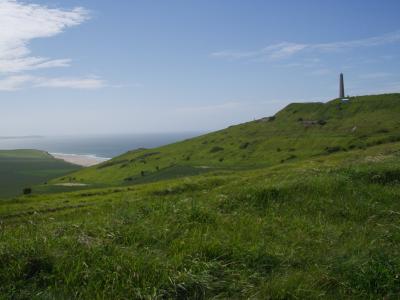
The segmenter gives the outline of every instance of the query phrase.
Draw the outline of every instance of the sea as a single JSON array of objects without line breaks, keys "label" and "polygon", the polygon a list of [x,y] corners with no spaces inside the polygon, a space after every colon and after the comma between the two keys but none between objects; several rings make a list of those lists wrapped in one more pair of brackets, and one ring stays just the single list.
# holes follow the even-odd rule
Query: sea
[{"label": "sea", "polygon": [[53,154],[74,155],[86,156],[102,160],[111,158],[132,150],[140,148],[152,148],[172,143],[194,137],[203,134],[200,132],[183,132],[179,133],[161,133],[139,134],[124,134],[102,135],[72,135],[46,136],[0,137],[0,150],[27,149],[33,149],[45,151]]}]

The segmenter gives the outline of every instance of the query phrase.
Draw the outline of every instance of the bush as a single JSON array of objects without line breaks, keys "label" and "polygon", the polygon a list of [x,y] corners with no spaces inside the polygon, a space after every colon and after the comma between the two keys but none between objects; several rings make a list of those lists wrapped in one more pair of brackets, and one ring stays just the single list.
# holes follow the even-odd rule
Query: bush
[{"label": "bush", "polygon": [[23,190],[23,194],[26,195],[28,195],[32,193],[32,188],[24,188]]},{"label": "bush", "polygon": [[376,172],[369,172],[367,177],[371,183],[382,184],[382,185],[391,184],[399,184],[400,182],[400,170],[384,170],[386,171]]},{"label": "bush", "polygon": [[217,152],[222,151],[225,149],[223,147],[215,146],[212,148],[211,147],[210,153],[214,153]]},{"label": "bush", "polygon": [[343,150],[344,149],[340,146],[333,146],[331,147],[326,147],[325,150],[327,153],[333,153],[338,152]]},{"label": "bush", "polygon": [[385,128],[381,129],[380,129],[376,132],[379,133],[389,133],[389,130]]},{"label": "bush", "polygon": [[242,143],[239,147],[240,149],[244,149],[249,148],[247,147],[251,144],[249,142],[246,142]]}]

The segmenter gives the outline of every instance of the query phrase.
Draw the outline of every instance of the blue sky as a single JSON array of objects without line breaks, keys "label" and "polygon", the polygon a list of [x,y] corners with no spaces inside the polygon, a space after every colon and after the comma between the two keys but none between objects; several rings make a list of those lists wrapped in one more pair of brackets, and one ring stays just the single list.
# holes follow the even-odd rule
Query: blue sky
[{"label": "blue sky", "polygon": [[2,106],[0,113],[0,136],[39,134],[135,133],[213,130],[273,114],[290,102],[307,101],[327,101],[338,95],[338,76],[341,71],[345,74],[346,93],[352,95],[389,92],[400,92],[400,0],[304,1],[146,1],[122,0],[114,1],[98,0],[38,1],[0,0],[0,99]]}]

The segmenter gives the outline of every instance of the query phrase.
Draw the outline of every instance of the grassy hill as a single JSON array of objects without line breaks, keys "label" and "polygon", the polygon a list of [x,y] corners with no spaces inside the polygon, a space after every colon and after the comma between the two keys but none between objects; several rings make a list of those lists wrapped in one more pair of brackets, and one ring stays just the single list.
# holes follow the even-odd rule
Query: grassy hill
[{"label": "grassy hill", "polygon": [[[243,124],[201,137],[155,149],[132,151],[98,167],[84,169],[55,181],[86,182],[107,187],[63,193],[24,196],[0,202],[0,299],[241,299],[398,299],[400,292],[400,162],[399,120],[400,94],[352,98],[348,104],[338,102],[290,105],[272,118]],[[124,176],[137,176],[127,182]],[[135,173],[144,169],[144,175]]]},{"label": "grassy hill", "polygon": [[34,150],[0,150],[0,198],[2,198],[19,195],[22,193],[23,188],[30,187],[34,185],[41,184],[53,178],[55,178],[79,169],[79,167],[74,165],[69,164],[60,160],[55,159],[46,152]]},{"label": "grassy hill", "polygon": [[274,116],[239,125],[192,139],[153,149],[140,149],[132,151],[95,167],[83,169],[67,177],[61,178],[58,182],[72,181],[88,183],[94,185],[115,185],[141,183],[182,176],[194,175],[214,170],[260,168],[316,156],[320,156],[339,151],[348,151],[354,149],[364,149],[371,146],[400,140],[400,94],[389,94],[372,96],[353,97],[347,102],[336,100],[325,103],[297,103],[291,104]]}]

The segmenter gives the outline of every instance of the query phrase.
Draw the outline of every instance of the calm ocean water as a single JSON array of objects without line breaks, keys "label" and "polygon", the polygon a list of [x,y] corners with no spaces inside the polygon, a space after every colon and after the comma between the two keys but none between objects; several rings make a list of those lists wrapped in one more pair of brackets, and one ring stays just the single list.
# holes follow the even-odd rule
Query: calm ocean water
[{"label": "calm ocean water", "polygon": [[131,150],[139,148],[151,148],[179,141],[199,135],[201,133],[189,133],[143,134],[100,135],[74,136],[57,136],[11,138],[0,138],[0,150],[21,149],[36,149],[54,153],[85,155],[107,158],[111,158]]}]

